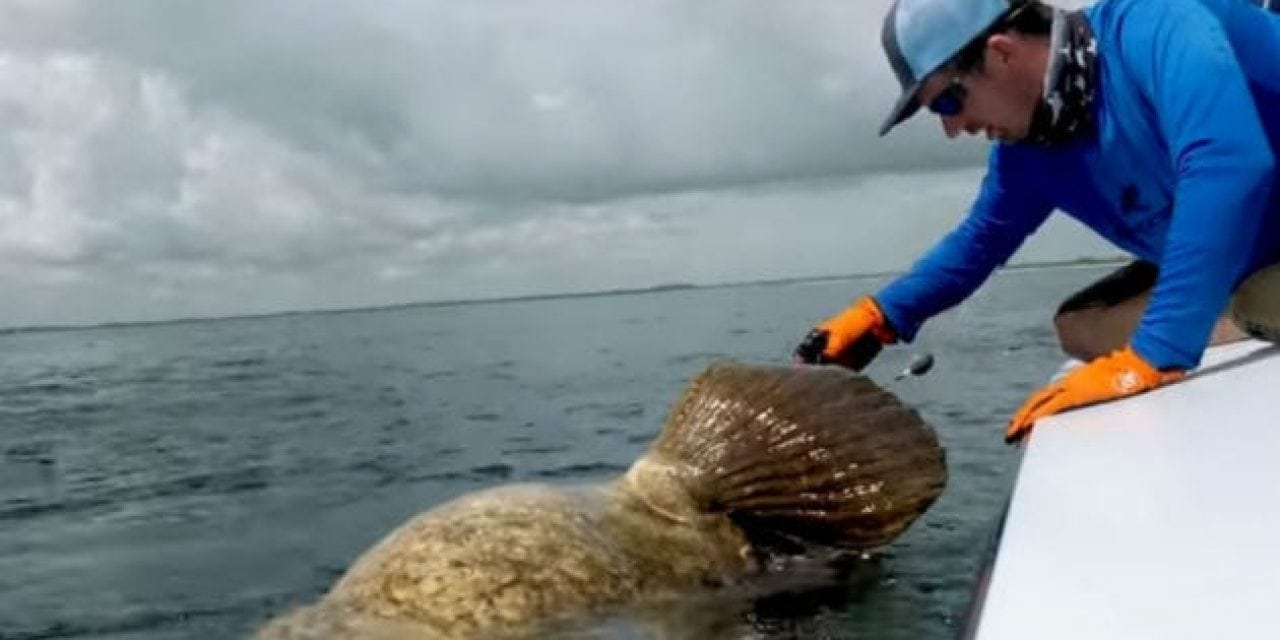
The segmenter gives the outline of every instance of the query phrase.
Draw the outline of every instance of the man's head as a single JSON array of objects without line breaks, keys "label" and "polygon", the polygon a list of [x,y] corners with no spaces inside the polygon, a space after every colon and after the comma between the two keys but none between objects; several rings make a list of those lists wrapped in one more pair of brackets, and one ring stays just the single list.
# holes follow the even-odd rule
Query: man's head
[{"label": "man's head", "polygon": [[922,104],[941,117],[947,135],[986,133],[989,138],[1011,142],[1024,139],[1030,130],[1032,118],[1043,96],[1045,71],[1048,61],[1048,36],[1052,22],[1052,8],[1036,0],[897,0],[886,17],[883,34],[884,49],[904,91],[881,130],[881,135],[916,112]]}]

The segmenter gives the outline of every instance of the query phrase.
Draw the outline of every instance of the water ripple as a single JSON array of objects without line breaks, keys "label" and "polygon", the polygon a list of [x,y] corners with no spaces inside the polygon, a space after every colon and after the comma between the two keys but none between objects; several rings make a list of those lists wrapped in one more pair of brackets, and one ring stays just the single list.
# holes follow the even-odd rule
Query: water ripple
[{"label": "water ripple", "polygon": [[241,618],[262,616],[262,612],[278,606],[278,602],[286,601],[283,596],[255,599],[206,608],[181,607],[177,609],[155,608],[135,609],[117,617],[97,620],[60,620],[39,628],[5,630],[0,636],[4,640],[49,640],[79,638],[97,638],[113,634],[122,634],[158,630],[178,626],[187,626],[202,618]]},{"label": "water ripple", "polygon": [[202,495],[227,495],[264,489],[269,486],[274,471],[262,466],[230,471],[194,474],[157,482],[128,486],[104,487],[92,495],[74,496],[61,500],[37,501],[25,498],[11,499],[0,503],[0,520],[10,520],[59,513],[73,513],[107,507],[177,496]]},{"label": "water ripple", "polygon": [[557,479],[598,476],[604,474],[619,474],[629,469],[628,465],[624,465],[603,462],[575,464],[549,469],[535,471],[534,476]]}]

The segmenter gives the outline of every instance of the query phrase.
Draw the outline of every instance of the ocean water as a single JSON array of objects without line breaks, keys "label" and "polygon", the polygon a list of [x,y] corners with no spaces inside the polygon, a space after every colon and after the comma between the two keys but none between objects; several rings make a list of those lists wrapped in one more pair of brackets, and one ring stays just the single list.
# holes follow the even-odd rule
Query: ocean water
[{"label": "ocean water", "polygon": [[[667,409],[688,379],[716,358],[785,363],[794,343],[812,322],[880,283],[871,278],[660,291],[650,293],[0,334],[0,639],[105,638],[140,640],[244,637],[275,612],[317,598],[363,550],[410,516],[463,492],[512,481],[579,483],[606,479],[623,471],[659,431]],[[931,322],[915,345],[888,350],[867,372],[921,412],[947,447],[950,483],[941,500],[879,559],[860,568],[844,583],[707,609],[666,623],[668,636],[731,638],[953,638],[960,630],[984,550],[1012,486],[1020,454],[1001,443],[1003,424],[1022,399],[1061,363],[1048,319],[1059,300],[1105,272],[1096,267],[1012,270],[997,274],[974,299]],[[931,351],[938,363],[926,377],[891,382],[912,354]],[[602,637],[648,637],[656,632],[638,624],[616,623],[597,631]]]}]

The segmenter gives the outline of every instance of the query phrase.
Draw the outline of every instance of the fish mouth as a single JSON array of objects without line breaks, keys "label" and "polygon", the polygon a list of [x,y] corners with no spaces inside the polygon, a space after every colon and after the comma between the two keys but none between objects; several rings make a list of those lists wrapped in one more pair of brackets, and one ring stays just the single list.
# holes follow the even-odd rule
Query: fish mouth
[{"label": "fish mouth", "polygon": [[800,535],[775,528],[758,526],[747,518],[731,516],[731,520],[745,535],[760,566],[767,573],[779,573],[792,572],[798,567],[809,569],[816,567],[824,567],[839,573],[858,563],[864,563],[877,557],[876,553],[840,543],[807,538]]},{"label": "fish mouth", "polygon": [[830,599],[837,607],[848,601],[850,591],[873,587],[882,580],[884,563],[880,554],[872,554],[844,547],[827,545],[789,538],[779,545],[777,540],[761,540],[756,552],[761,554],[761,573],[737,587],[753,600],[757,612],[779,617],[808,616],[817,611],[809,611],[815,603]]},{"label": "fish mouth", "polygon": [[772,572],[783,567],[788,559],[807,556],[811,551],[829,547],[777,529],[757,526],[749,518],[731,514],[730,519],[744,533],[761,566]]}]

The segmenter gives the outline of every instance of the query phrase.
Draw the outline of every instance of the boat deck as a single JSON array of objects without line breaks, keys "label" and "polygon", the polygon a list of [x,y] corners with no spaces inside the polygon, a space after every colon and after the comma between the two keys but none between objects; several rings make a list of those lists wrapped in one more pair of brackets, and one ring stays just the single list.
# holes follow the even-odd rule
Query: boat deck
[{"label": "boat deck", "polygon": [[1280,638],[1280,347],[1254,340],[1210,349],[1201,367],[1187,381],[1125,400],[1071,412],[1040,421],[1027,445],[973,634],[978,640],[1126,639]]}]

